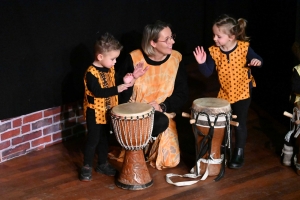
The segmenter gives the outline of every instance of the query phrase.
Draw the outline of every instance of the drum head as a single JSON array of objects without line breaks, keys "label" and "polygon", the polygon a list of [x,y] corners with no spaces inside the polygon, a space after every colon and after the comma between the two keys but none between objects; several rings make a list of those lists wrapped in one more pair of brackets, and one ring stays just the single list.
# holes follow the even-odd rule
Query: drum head
[{"label": "drum head", "polygon": [[118,105],[112,108],[111,114],[119,116],[128,117],[143,116],[141,115],[149,114],[153,109],[154,108],[150,105],[145,103],[139,103],[135,102],[133,103],[126,103]]},{"label": "drum head", "polygon": [[223,99],[217,98],[200,98],[193,101],[192,109],[196,112],[204,112],[210,115],[216,115],[220,113],[227,113],[231,111],[231,107],[229,102]]}]

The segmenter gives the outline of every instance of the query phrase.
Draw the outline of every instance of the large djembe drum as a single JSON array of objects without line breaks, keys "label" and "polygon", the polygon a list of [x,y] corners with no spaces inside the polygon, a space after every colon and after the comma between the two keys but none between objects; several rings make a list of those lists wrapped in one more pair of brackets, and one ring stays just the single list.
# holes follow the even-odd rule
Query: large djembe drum
[{"label": "large djembe drum", "polygon": [[154,108],[148,104],[142,103],[125,103],[114,107],[111,112],[112,123],[115,135],[118,141],[123,148],[125,148],[125,154],[123,163],[121,171],[116,181],[116,185],[121,188],[131,190],[139,190],[147,188],[153,185],[153,181],[148,170],[145,160],[143,150],[150,140],[153,127],[154,113]]},{"label": "large djembe drum", "polygon": [[[194,123],[192,123],[195,138],[196,146],[196,166],[190,171],[199,175],[203,175],[203,177],[212,176],[219,176],[214,180],[218,180],[223,177],[225,165],[224,155],[226,152],[225,146],[228,146],[230,143],[230,129],[231,111],[231,107],[229,102],[225,100],[217,98],[200,98],[193,101],[191,112],[191,117]],[[223,153],[220,152],[223,147]],[[223,171],[220,171],[222,167]]]}]

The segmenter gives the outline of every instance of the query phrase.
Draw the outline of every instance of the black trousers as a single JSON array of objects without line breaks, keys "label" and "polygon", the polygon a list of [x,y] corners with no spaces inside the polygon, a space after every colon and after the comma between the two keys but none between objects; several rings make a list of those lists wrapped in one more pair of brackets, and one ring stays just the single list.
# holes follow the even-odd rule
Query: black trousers
[{"label": "black trousers", "polygon": [[163,113],[158,111],[155,111],[154,116],[154,122],[153,126],[152,137],[156,137],[161,133],[167,129],[169,125],[169,120],[167,116]]},{"label": "black trousers", "polygon": [[235,148],[244,148],[246,144],[247,136],[247,122],[248,112],[251,101],[252,90],[250,88],[250,98],[242,100],[239,101],[232,104],[231,103],[232,113],[233,115],[237,115],[237,119],[232,119],[235,121],[239,122],[239,126],[238,127],[234,127],[235,137]]},{"label": "black trousers", "polygon": [[86,119],[88,132],[87,134],[87,138],[84,151],[84,165],[88,164],[88,165],[92,167],[95,153],[99,154],[98,155],[98,165],[106,163],[107,159],[109,145],[110,129],[110,124],[96,124],[95,117],[95,111],[89,108],[88,107],[87,112]]}]

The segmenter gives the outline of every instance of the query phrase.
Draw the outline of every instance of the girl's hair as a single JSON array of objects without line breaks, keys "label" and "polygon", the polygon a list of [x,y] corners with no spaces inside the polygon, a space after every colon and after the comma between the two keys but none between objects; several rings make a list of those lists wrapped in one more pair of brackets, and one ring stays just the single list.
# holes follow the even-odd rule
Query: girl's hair
[{"label": "girl's hair", "polygon": [[121,51],[123,47],[118,40],[115,39],[114,36],[109,33],[106,32],[106,33],[100,36],[97,40],[94,47],[95,54],[101,54],[106,53],[113,50],[119,50]]},{"label": "girl's hair", "polygon": [[231,35],[235,35],[236,39],[238,40],[245,41],[249,41],[250,39],[250,38],[246,36],[245,27],[246,29],[247,22],[245,19],[241,18],[237,20],[227,15],[221,15],[215,20],[214,25],[223,30],[226,34]]},{"label": "girl's hair", "polygon": [[149,24],[144,27],[142,39],[141,45],[142,49],[147,56],[150,56],[155,54],[154,48],[152,47],[150,43],[152,40],[156,43],[159,37],[159,34],[163,29],[167,27],[171,28],[171,25],[167,23],[158,20],[153,24]]}]

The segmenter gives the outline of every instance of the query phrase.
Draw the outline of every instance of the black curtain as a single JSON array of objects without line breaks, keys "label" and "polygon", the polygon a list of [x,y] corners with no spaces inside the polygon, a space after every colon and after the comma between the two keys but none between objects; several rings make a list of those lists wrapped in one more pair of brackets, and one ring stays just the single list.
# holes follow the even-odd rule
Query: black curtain
[{"label": "black curtain", "polygon": [[264,68],[252,71],[258,82],[258,87],[254,94],[254,100],[262,105],[283,106],[288,103],[289,85],[289,80],[294,59],[290,49],[295,38],[297,6],[297,0],[286,1],[248,0],[243,1],[237,0],[135,0],[46,0],[1,0],[0,5],[0,45],[1,49],[0,66],[0,119],[13,117],[79,100],[83,98],[83,75],[86,68],[93,61],[93,44],[98,34],[108,31],[121,41],[125,48],[118,60],[118,66],[129,51],[139,47],[141,33],[144,26],[158,19],[171,23],[173,32],[177,34],[176,42],[173,48],[180,51],[188,61],[194,62],[192,52],[195,46],[200,45],[207,47],[213,44],[211,30],[213,20],[219,15],[225,13],[230,14],[237,18],[243,17],[249,21],[247,31],[251,39],[251,47],[264,58]]}]

